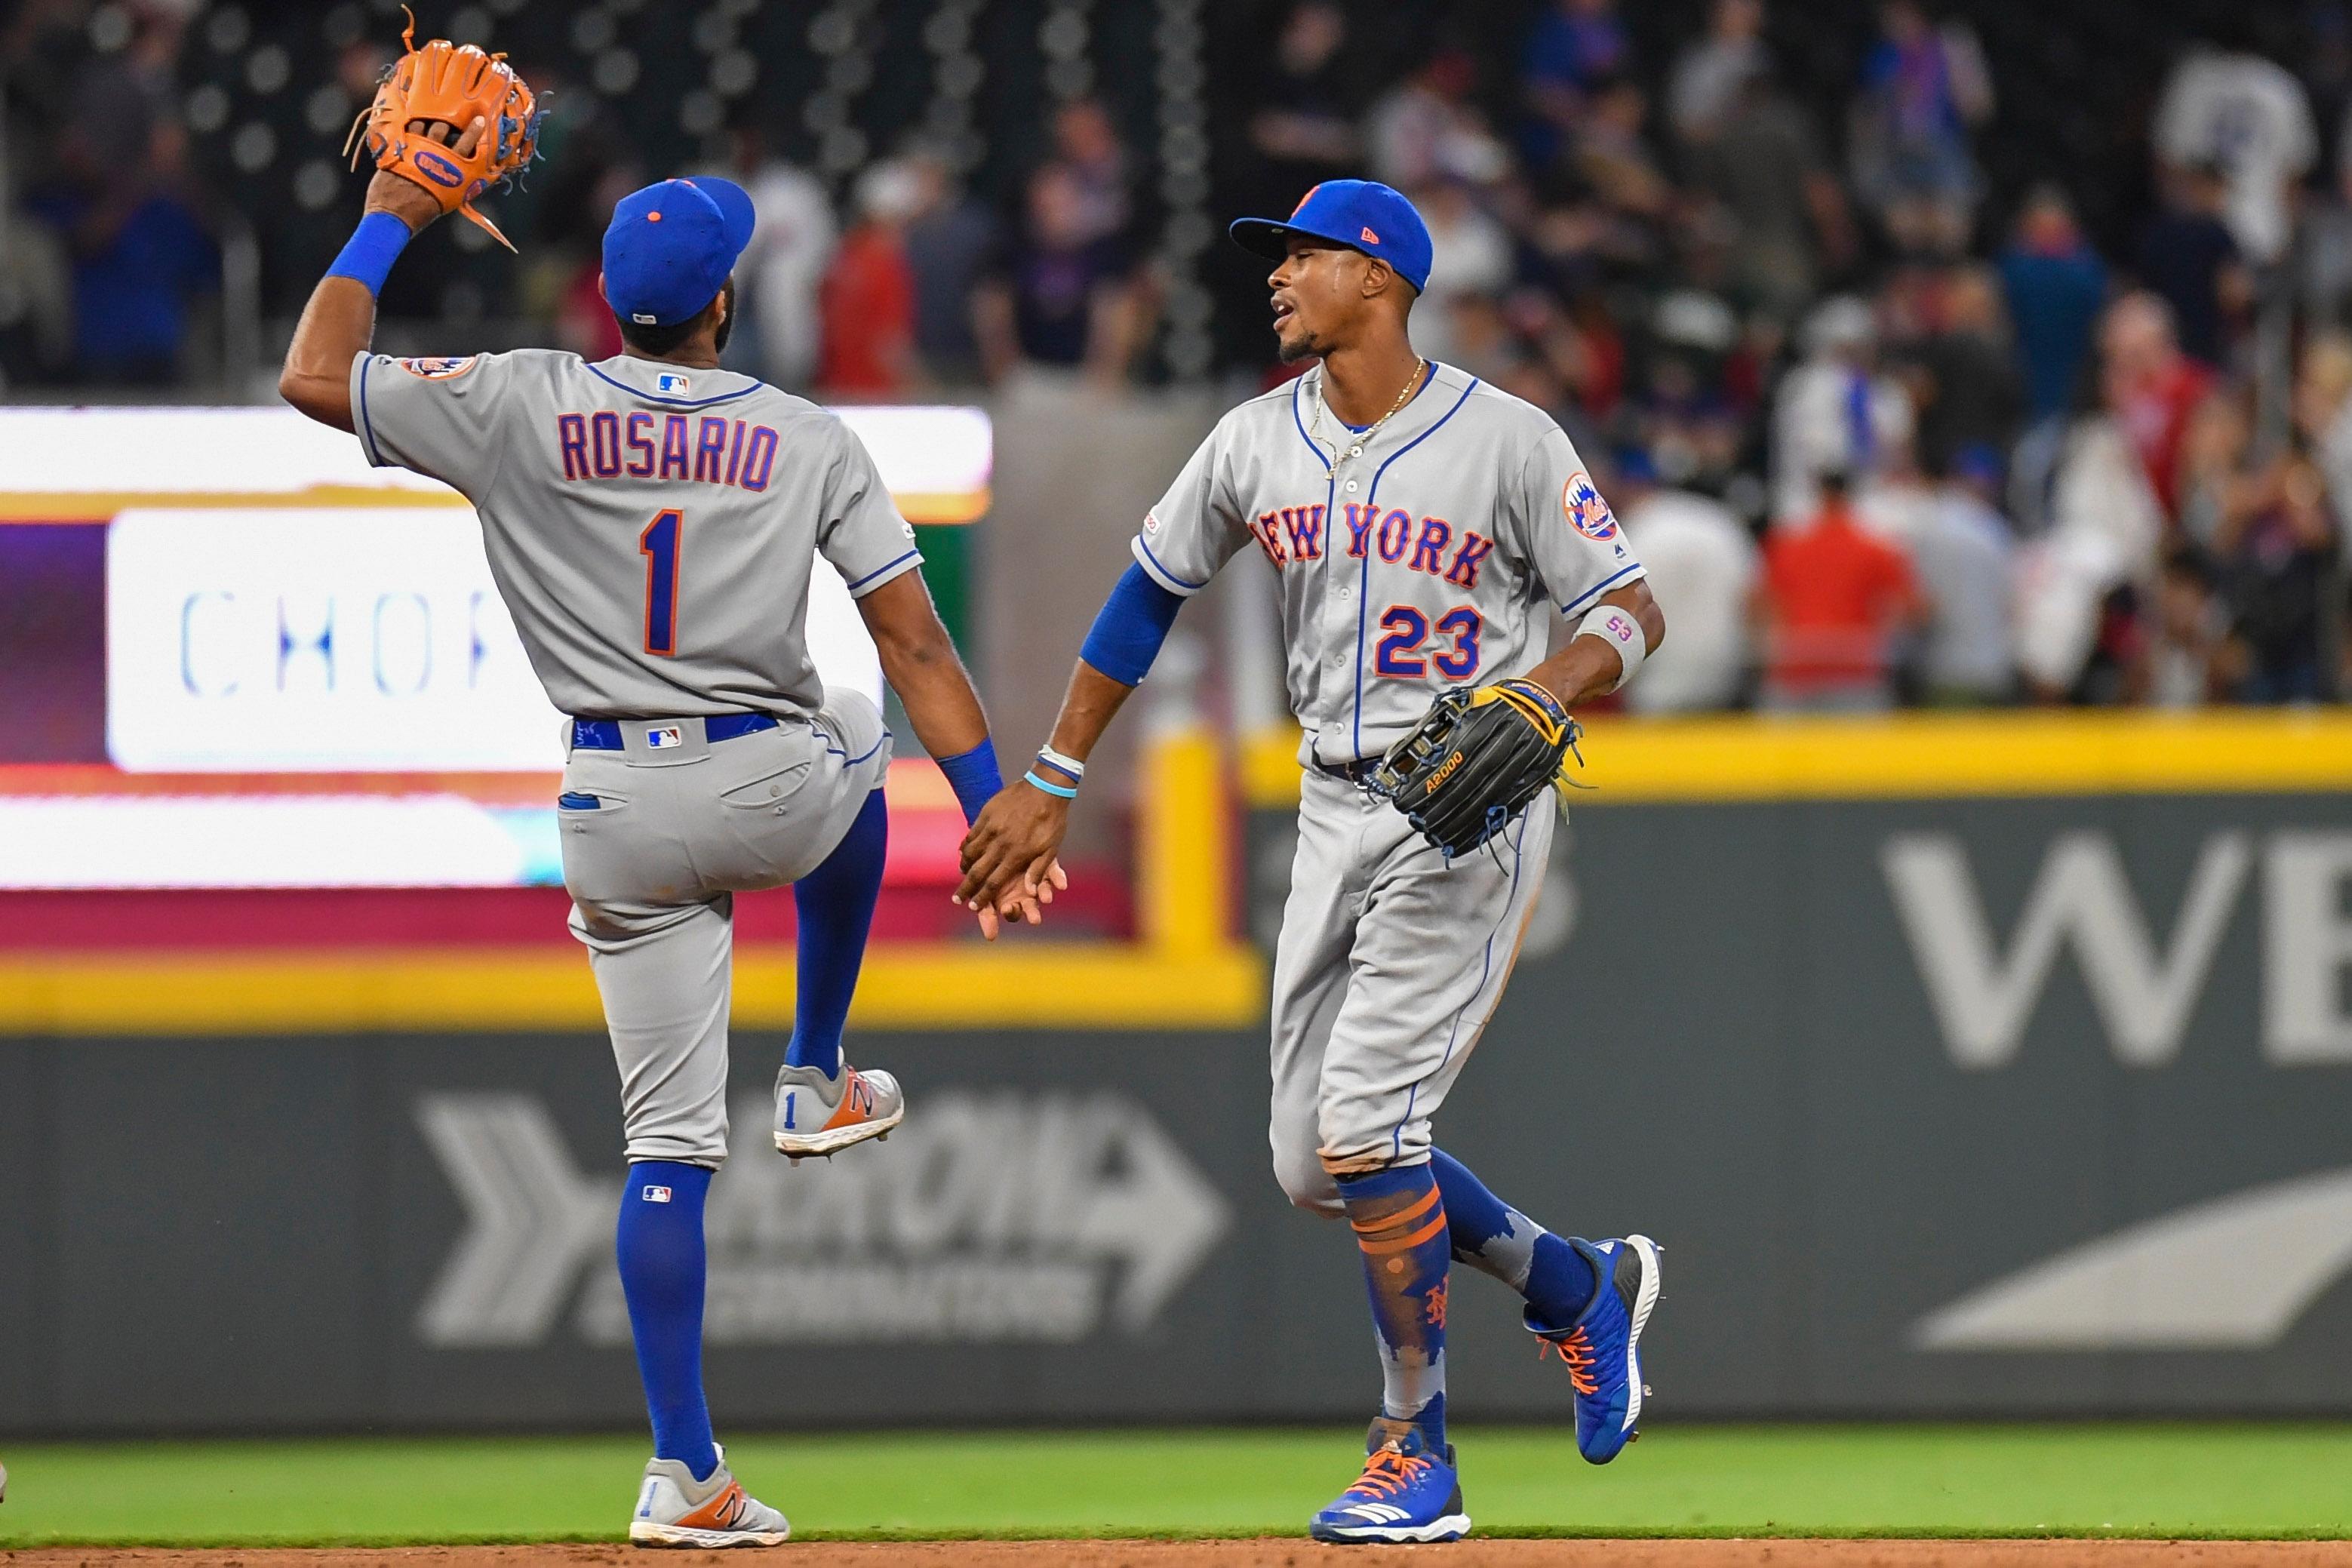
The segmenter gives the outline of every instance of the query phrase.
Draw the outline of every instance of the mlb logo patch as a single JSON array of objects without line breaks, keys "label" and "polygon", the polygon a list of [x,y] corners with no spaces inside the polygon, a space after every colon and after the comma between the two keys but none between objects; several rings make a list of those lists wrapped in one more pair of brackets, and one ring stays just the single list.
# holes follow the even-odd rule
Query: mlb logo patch
[{"label": "mlb logo patch", "polygon": [[1565,515],[1578,531],[1596,541],[1605,542],[1617,537],[1618,529],[1613,515],[1585,471],[1580,469],[1571,474],[1563,488],[1562,503]]},{"label": "mlb logo patch", "polygon": [[682,741],[682,731],[677,725],[647,729],[646,732],[646,742],[650,749],[665,749],[679,745]]},{"label": "mlb logo patch", "polygon": [[656,379],[658,393],[668,395],[684,394],[690,390],[690,379],[686,375],[674,373],[660,373]]},{"label": "mlb logo patch", "polygon": [[673,1194],[672,1188],[667,1185],[657,1185],[648,1184],[642,1189],[641,1196],[644,1202],[658,1204],[667,1204],[672,1201]]}]

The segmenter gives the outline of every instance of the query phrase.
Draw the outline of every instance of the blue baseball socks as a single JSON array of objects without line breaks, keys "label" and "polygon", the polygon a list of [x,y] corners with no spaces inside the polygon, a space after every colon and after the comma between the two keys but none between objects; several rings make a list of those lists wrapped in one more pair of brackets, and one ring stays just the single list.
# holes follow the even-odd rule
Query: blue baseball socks
[{"label": "blue baseball socks", "polygon": [[1442,1454],[1444,1447],[1444,1350],[1450,1247],[1445,1208],[1430,1164],[1414,1164],[1339,1180],[1338,1186],[1360,1251],[1382,1359],[1385,1417],[1420,1426],[1431,1446]]},{"label": "blue baseball socks", "polygon": [[1433,1149],[1430,1165],[1448,1220],[1452,1258],[1489,1274],[1521,1293],[1540,1322],[1563,1328],[1573,1322],[1591,1300],[1599,1285],[1591,1265],[1575,1248],[1495,1196],[1465,1166],[1441,1150]]},{"label": "blue baseball socks", "polygon": [[672,1162],[640,1162],[630,1165],[616,1230],[616,1257],[653,1430],[656,1457],[683,1461],[698,1480],[708,1479],[719,1464],[701,1376],[706,1258],[703,1222],[705,1198],[714,1172],[702,1166]]},{"label": "blue baseball socks", "polygon": [[858,975],[882,880],[887,841],[887,814],[883,789],[873,790],[844,838],[819,867],[793,885],[798,921],[795,1027],[784,1058],[788,1066],[818,1068],[830,1079],[840,1076],[842,1034]]}]

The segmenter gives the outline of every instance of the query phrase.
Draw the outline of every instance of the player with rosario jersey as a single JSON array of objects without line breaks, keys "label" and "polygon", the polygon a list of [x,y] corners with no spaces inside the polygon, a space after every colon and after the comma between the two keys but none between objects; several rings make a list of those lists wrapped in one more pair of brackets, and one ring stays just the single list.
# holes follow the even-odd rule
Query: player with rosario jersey
[{"label": "player with rosario jersey", "polygon": [[[1412,351],[1405,321],[1431,267],[1428,233],[1410,203],[1382,184],[1337,180],[1314,188],[1286,222],[1242,219],[1234,238],[1270,259],[1274,325],[1284,358],[1317,366],[1226,415],[1142,521],[1129,566],[1089,632],[1050,741],[1028,773],[988,805],[965,845],[961,896],[986,909],[1006,895],[1045,891],[1091,748],[1152,660],[1181,605],[1239,553],[1277,577],[1291,706],[1303,729],[1299,837],[1273,973],[1271,1142],[1277,1178],[1296,1205],[1350,1222],[1363,1259],[1385,1382],[1362,1475],[1310,1524],[1327,1541],[1452,1540],[1470,1528],[1445,1426],[1444,1350],[1452,1259],[1499,1277],[1524,1297],[1524,1323],[1568,1363],[1583,1457],[1607,1463],[1634,1434],[1643,1395],[1637,1342],[1658,1294],[1658,1248],[1638,1235],[1595,1243],[1554,1235],[1503,1202],[1432,1142],[1432,1123],[1499,997],[1536,900],[1556,819],[1542,804],[1523,811],[1484,852],[1447,860],[1394,807],[1361,788],[1386,748],[1415,728],[1439,690],[1524,676],[1569,706],[1619,688],[1664,635],[1639,563],[1569,439],[1540,409]],[[1555,611],[1579,625],[1561,648],[1548,647]]]},{"label": "player with rosario jersey", "polygon": [[[925,588],[914,539],[862,445],[837,419],[808,402],[718,366],[734,312],[731,271],[754,226],[751,198],[724,180],[664,181],[621,200],[604,239],[602,284],[625,347],[605,362],[534,350],[447,360],[400,360],[370,353],[375,294],[401,247],[439,211],[417,185],[377,174],[359,230],[305,309],[280,380],[287,399],[311,417],[357,434],[370,460],[441,478],[475,503],[493,578],[551,701],[569,717],[559,823],[572,931],[587,946],[622,1079],[628,1166],[616,1251],[656,1439],[629,1531],[646,1544],[720,1547],[782,1542],[787,1522],[735,1482],[714,1443],[701,1375],[705,1192],[728,1152],[726,1099],[733,892],[792,884],[799,917],[795,1027],[776,1084],[775,1146],[797,1160],[885,1135],[906,1113],[901,1089],[888,1073],[846,1066],[840,1040],[883,873],[889,735],[866,696],[823,687],[803,640],[807,593],[817,556],[841,574],[875,638],[885,675],[971,816],[1000,783],[982,708]],[[982,931],[1038,911],[1025,897],[981,914]]]}]

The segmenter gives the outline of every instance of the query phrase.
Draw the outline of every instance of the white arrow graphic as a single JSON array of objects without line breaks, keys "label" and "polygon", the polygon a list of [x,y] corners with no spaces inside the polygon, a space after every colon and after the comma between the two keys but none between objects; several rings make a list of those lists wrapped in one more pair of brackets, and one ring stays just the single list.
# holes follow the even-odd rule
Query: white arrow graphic
[{"label": "white arrow graphic", "polygon": [[609,1247],[619,1197],[611,1182],[582,1178],[543,1103],[525,1095],[425,1095],[417,1101],[415,1120],[466,1207],[470,1226],[419,1310],[416,1331],[426,1343],[443,1347],[530,1345],[544,1339],[588,1258]]},{"label": "white arrow graphic", "polygon": [[[1921,1320],[1910,1336],[1916,1347],[1932,1351],[2258,1350],[2277,1342],[2315,1300],[2352,1266],[2352,1167],[2255,1187],[2144,1222],[2069,1250],[1981,1288]],[[2220,1256],[2231,1261],[2227,1270],[2211,1266]]]},{"label": "white arrow graphic", "polygon": [[1125,1256],[1129,1268],[1115,1310],[1121,1327],[1133,1333],[1144,1329],[1213,1247],[1227,1226],[1227,1207],[1223,1198],[1150,1117],[1127,1102],[1107,1100],[1096,1108],[1107,1145],[1115,1147],[1124,1167],[1123,1180],[1099,1180],[1087,1194],[1072,1226],[1072,1239],[1082,1248]]},{"label": "white arrow graphic", "polygon": [[[789,1310],[742,1342],[784,1342],[806,1322],[848,1326],[850,1340],[889,1340],[905,1322],[961,1321],[975,1340],[1008,1338],[989,1314],[990,1291],[1024,1272],[1084,1265],[1085,1297],[1064,1338],[1095,1331],[1105,1310],[1127,1332],[1144,1331],[1222,1238],[1228,1223],[1226,1202],[1144,1108],[1118,1094],[1022,1096],[948,1091],[924,1102],[923,1114],[889,1150],[804,1173],[757,1161],[767,1119],[763,1098],[746,1107],[743,1158],[714,1187],[710,1223],[712,1289],[736,1289],[739,1303],[784,1302]],[[617,1194],[606,1179],[580,1173],[544,1105],[530,1095],[445,1093],[418,1100],[415,1121],[465,1208],[469,1224],[419,1310],[415,1327],[424,1342],[443,1347],[520,1346],[543,1342],[593,1267],[583,1331],[593,1342],[625,1342],[626,1321],[609,1264]],[[859,1307],[857,1291],[887,1291],[889,1311]]]}]

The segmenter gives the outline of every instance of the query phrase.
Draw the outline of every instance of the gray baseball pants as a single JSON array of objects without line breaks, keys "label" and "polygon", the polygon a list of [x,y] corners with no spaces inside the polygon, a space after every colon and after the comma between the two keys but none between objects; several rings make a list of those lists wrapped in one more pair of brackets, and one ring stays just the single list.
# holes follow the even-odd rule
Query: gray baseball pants
[{"label": "gray baseball pants", "polygon": [[1557,816],[1549,797],[1539,798],[1485,850],[1446,862],[1394,808],[1347,782],[1309,768],[1303,779],[1297,852],[1272,976],[1272,1151],[1276,1177],[1294,1204],[1329,1215],[1342,1213],[1335,1178],[1428,1159],[1432,1122],[1499,999],[1536,902]]},{"label": "gray baseball pants", "polygon": [[[573,900],[570,929],[588,948],[621,1078],[628,1160],[677,1161],[717,1168],[727,1157],[726,1089],[732,944],[732,893],[787,885],[816,868],[840,842],[888,768],[891,740],[874,704],[856,692],[832,691],[816,717],[711,742],[699,719],[621,720],[625,750],[571,750],[560,814],[564,883]],[[649,745],[648,734],[677,730],[676,744]]]}]

